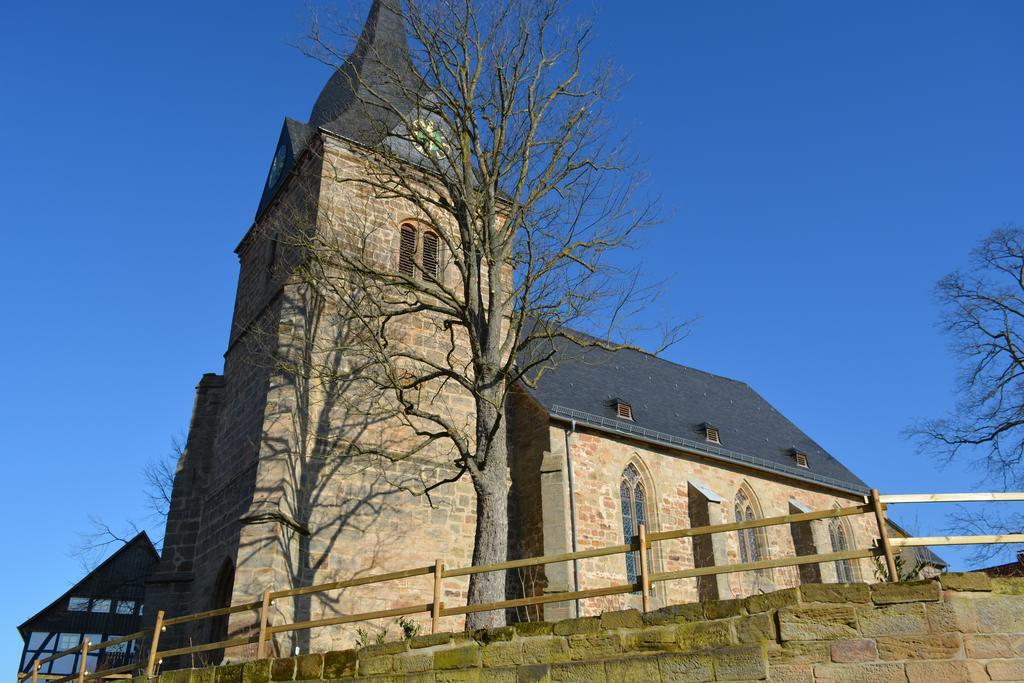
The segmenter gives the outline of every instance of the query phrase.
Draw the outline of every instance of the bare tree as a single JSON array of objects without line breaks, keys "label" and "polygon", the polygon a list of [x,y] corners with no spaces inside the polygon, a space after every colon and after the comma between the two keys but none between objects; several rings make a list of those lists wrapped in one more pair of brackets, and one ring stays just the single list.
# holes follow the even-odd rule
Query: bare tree
[{"label": "bare tree", "polygon": [[[961,365],[957,380],[959,399],[950,414],[943,418],[926,421],[909,430],[918,441],[921,450],[934,456],[944,463],[963,462],[979,475],[979,483],[1007,491],[1024,489],[1024,229],[1010,227],[995,231],[981,241],[971,255],[968,272],[953,272],[940,280],[936,287],[936,296],[943,308],[942,329],[948,334]],[[962,508],[950,518],[956,528],[977,532],[984,527],[987,531],[1018,532],[1024,527],[1024,515],[981,508],[980,513]],[[997,546],[982,546],[975,559],[982,560],[1002,550]]]},{"label": "bare tree", "polygon": [[[161,530],[165,527],[168,514],[176,467],[183,451],[183,441],[177,437],[172,437],[170,450],[146,463],[143,468],[143,489],[147,499],[148,513],[143,518]],[[140,532],[142,527],[136,520],[128,519],[120,526],[112,526],[100,516],[89,514],[89,529],[79,533],[79,541],[71,550],[70,555],[78,559],[84,571],[91,571],[114,549],[126,544]],[[161,539],[156,539],[157,548],[161,546]]]},{"label": "bare tree", "polygon": [[[632,314],[651,303],[659,287],[644,284],[628,253],[640,231],[654,223],[651,202],[637,198],[643,177],[604,112],[617,87],[615,70],[589,60],[590,25],[567,22],[561,0],[490,2],[410,0],[401,10],[395,2],[382,3],[381,11],[400,13],[410,40],[415,79],[384,55],[372,80],[346,66],[349,23],[315,21],[303,49],[355,80],[366,122],[385,140],[356,161],[321,147],[322,176],[367,203],[362,211],[342,210],[321,198],[312,224],[298,213],[272,238],[300,256],[288,265],[306,311],[318,310],[316,339],[307,319],[274,331],[278,368],[295,381],[322,387],[345,386],[345,392],[331,392],[331,410],[341,417],[315,421],[328,426],[315,434],[322,457],[343,456],[380,464],[397,488],[424,496],[469,476],[476,495],[475,566],[508,558],[508,455],[506,410],[517,384],[535,382],[567,344],[624,348]],[[468,599],[473,605],[504,599],[507,577],[495,572],[471,576]],[[380,220],[379,205],[398,206],[416,220],[407,237]],[[469,628],[500,625],[506,617],[501,610],[468,615]],[[680,338],[682,324],[662,328],[662,347]],[[359,40],[352,58],[365,59],[372,44]]]}]

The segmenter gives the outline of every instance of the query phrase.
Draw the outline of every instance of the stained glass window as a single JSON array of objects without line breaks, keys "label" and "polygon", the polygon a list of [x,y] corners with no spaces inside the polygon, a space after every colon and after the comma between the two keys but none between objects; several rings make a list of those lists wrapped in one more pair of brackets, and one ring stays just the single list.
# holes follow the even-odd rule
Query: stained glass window
[{"label": "stained glass window", "polygon": [[[737,530],[740,562],[743,563],[760,561],[763,557],[758,536],[758,528]],[[752,503],[744,491],[740,489],[736,496],[734,510],[736,521],[751,521],[757,518]]]},{"label": "stained glass window", "polygon": [[[829,525],[829,532],[833,552],[841,552],[849,549],[845,530],[839,520],[832,520]],[[853,583],[854,581],[852,566],[849,560],[839,560],[835,562],[837,581],[841,583]]]},{"label": "stained glass window", "polygon": [[[640,524],[648,525],[645,488],[640,478],[639,472],[632,463],[624,470],[620,484],[620,495],[623,525],[623,537],[625,543],[631,543],[633,538],[637,535]],[[627,582],[635,584],[638,579],[640,564],[639,551],[626,553],[626,564]],[[647,562],[650,567],[652,554],[649,548]]]}]

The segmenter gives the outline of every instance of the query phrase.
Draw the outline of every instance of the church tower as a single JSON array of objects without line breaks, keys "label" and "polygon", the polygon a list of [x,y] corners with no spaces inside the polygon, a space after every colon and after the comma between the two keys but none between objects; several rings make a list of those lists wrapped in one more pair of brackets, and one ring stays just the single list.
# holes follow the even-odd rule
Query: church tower
[{"label": "church tower", "polygon": [[[397,268],[414,210],[397,202],[373,198],[340,178],[360,172],[401,121],[400,112],[413,112],[422,83],[411,62],[399,0],[375,0],[351,56],[333,74],[317,98],[307,123],[285,119],[253,224],[236,249],[240,268],[232,325],[222,375],[205,375],[199,384],[186,447],[178,465],[161,564],[148,583],[146,609],[150,619],[160,608],[172,616],[258,601],[263,592],[349,579],[356,576],[434,564],[437,557],[466,566],[472,555],[475,507],[473,489],[467,480],[444,488],[428,499],[408,494],[404,479],[416,474],[325,457],[320,444],[335,423],[344,390],[301,380],[278,361],[309,350],[297,338],[324,334],[318,327],[328,317],[293,274],[300,249],[285,236],[306,230],[346,230],[348,226],[373,224],[381,254],[395,254]],[[432,588],[429,575],[395,585],[381,585],[349,594],[341,592],[281,599],[274,602],[271,622],[302,621],[336,614],[428,602]],[[256,612],[238,612],[230,617],[199,622],[192,630],[168,631],[166,642],[212,642],[250,629]],[[284,650],[351,646],[350,633],[332,628],[330,635],[306,632],[282,638],[275,646]],[[407,331],[410,340],[429,339],[435,332],[427,320]],[[453,580],[449,589],[457,594],[466,589]]]}]

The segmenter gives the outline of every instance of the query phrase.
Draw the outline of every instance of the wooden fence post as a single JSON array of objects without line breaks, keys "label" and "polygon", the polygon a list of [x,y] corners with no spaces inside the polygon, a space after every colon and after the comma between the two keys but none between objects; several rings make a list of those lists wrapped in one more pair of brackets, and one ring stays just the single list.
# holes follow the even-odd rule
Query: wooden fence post
[{"label": "wooden fence post", "polygon": [[163,627],[164,611],[160,610],[157,614],[156,620],[154,625],[153,634],[148,655],[146,671],[147,678],[153,678],[155,669],[160,637]]},{"label": "wooden fence post", "polygon": [[78,676],[78,683],[84,683],[86,672],[87,674],[87,654],[88,656],[90,642],[88,638],[83,637],[82,645],[81,649]]},{"label": "wooden fence post", "polygon": [[870,494],[871,502],[878,527],[879,533],[879,539],[884,555],[890,582],[897,582],[900,580],[897,569],[895,559],[889,537],[885,511],[877,489],[871,489]]},{"label": "wooden fence post", "polygon": [[37,659],[33,661],[32,679],[32,683],[38,683],[39,663]]},{"label": "wooden fence post", "polygon": [[265,648],[269,618],[269,611],[271,604],[271,592],[269,589],[263,593],[263,599],[260,614],[260,622],[256,656],[257,661],[263,659],[265,655]]},{"label": "wooden fence post", "polygon": [[433,601],[431,613],[431,634],[436,633],[438,629],[441,616],[441,611],[443,603],[441,602],[442,594],[442,581],[444,570],[444,564],[441,559],[435,560],[433,594]]},{"label": "wooden fence post", "polygon": [[649,570],[647,558],[647,543],[646,528],[644,524],[638,524],[638,534],[640,550],[640,573],[642,596],[642,610],[645,613],[650,611],[649,597],[650,587]]}]

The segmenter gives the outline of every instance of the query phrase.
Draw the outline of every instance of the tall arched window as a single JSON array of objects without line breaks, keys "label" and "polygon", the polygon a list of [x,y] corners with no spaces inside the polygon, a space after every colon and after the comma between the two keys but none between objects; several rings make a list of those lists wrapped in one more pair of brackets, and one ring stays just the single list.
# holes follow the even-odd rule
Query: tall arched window
[{"label": "tall arched window", "polygon": [[[759,530],[755,528],[737,530],[740,560],[741,563],[754,562],[764,559],[760,543]],[[734,511],[736,521],[749,521],[757,518],[752,500],[748,492],[741,488],[736,494]]]},{"label": "tall arched window", "polygon": [[[624,542],[631,543],[633,538],[638,532],[638,528],[640,524],[648,525],[647,514],[646,492],[638,470],[635,465],[631,464],[625,468],[620,481],[620,493]],[[639,551],[626,553],[626,562],[627,582],[636,583],[639,571],[640,563]],[[650,564],[650,551],[648,551],[648,561]]]},{"label": "tall arched window", "polygon": [[[838,519],[832,519],[829,525],[829,532],[831,544],[833,552],[842,552],[849,549],[846,530]],[[849,560],[837,560],[835,563],[837,577],[837,581],[841,583],[853,583],[855,580],[852,566]]]},{"label": "tall arched window", "polygon": [[436,233],[429,231],[423,232],[422,255],[422,270],[424,279],[433,280],[437,278],[439,273],[439,239]]}]

